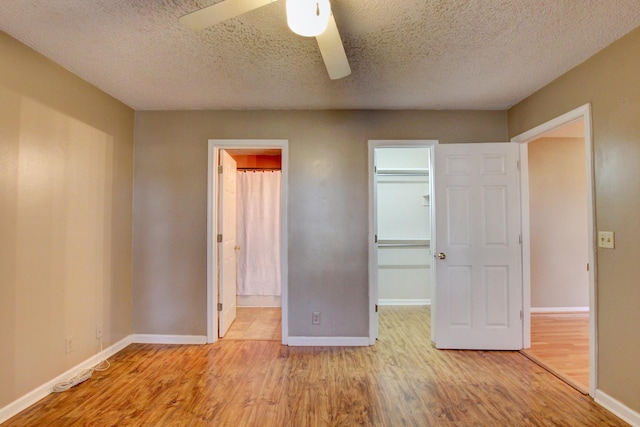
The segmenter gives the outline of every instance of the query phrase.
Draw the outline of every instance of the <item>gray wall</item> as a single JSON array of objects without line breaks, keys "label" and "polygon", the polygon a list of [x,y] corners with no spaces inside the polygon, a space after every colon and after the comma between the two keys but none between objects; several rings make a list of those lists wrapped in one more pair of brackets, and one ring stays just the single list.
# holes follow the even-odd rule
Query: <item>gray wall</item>
[{"label": "gray wall", "polygon": [[637,361],[640,350],[640,335],[637,328],[640,323],[640,287],[637,280],[640,275],[640,219],[640,86],[640,27],[529,97],[509,110],[509,135],[515,136],[586,103],[592,104],[595,174],[596,225],[598,230],[615,231],[616,249],[599,249],[597,255],[598,389],[640,413],[640,366]]},{"label": "gray wall", "polygon": [[[367,143],[368,139],[439,139],[441,143],[506,141],[506,112],[372,111],[216,111],[160,112],[136,112],[134,199],[134,271],[133,328],[135,333],[206,335],[207,139],[289,139],[289,273],[289,330],[291,336],[368,336],[368,208]],[[322,324],[316,327],[311,324],[311,311],[322,311]]]}]

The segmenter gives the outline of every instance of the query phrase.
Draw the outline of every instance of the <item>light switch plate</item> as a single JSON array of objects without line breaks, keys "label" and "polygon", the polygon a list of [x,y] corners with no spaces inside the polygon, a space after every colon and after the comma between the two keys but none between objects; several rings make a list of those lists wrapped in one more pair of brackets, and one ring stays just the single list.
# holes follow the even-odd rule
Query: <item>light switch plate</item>
[{"label": "light switch plate", "polygon": [[615,239],[614,232],[610,231],[602,231],[598,232],[598,246],[601,248],[605,248],[614,249],[615,245]]}]

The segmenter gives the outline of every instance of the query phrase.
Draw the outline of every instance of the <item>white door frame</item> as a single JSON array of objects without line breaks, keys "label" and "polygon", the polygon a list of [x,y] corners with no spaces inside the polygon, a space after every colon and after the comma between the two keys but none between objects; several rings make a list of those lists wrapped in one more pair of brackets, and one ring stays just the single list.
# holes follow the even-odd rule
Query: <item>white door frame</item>
[{"label": "white door frame", "polygon": [[[369,344],[374,345],[378,336],[378,318],[376,310],[376,306],[378,303],[378,260],[377,243],[375,242],[376,226],[376,208],[375,191],[376,179],[374,171],[375,163],[374,153],[376,148],[424,147],[430,148],[430,159],[431,165],[433,165],[434,155],[434,147],[438,144],[438,140],[368,140],[368,193],[369,205],[368,209],[369,223],[369,260],[368,264],[369,286]],[[431,247],[433,247],[435,237],[433,231],[435,222],[432,216],[431,223],[432,228],[431,239]],[[431,212],[433,213],[435,201],[431,195]],[[430,188],[432,189],[432,179],[430,178]],[[432,267],[431,271],[433,279],[434,270]],[[432,290],[435,283],[432,279]]]},{"label": "white door frame", "polygon": [[207,342],[212,343],[218,341],[218,319],[217,312],[218,294],[216,286],[218,274],[217,260],[218,256],[218,248],[214,236],[217,232],[218,216],[216,196],[219,188],[219,180],[217,170],[217,160],[219,156],[219,150],[226,149],[281,149],[281,268],[282,294],[281,298],[282,320],[282,344],[286,345],[288,341],[288,192],[288,140],[247,140],[209,139],[208,144],[207,226]]},{"label": "white door frame", "polygon": [[521,172],[523,256],[523,326],[524,348],[530,348],[531,344],[530,302],[531,285],[530,242],[528,156],[527,143],[537,139],[552,130],[582,119],[584,124],[584,136],[586,165],[587,207],[589,282],[589,305],[590,309],[589,324],[589,394],[594,398],[597,384],[597,309],[597,278],[596,254],[595,205],[592,124],[590,104],[586,104],[512,138],[511,142],[520,144]]}]

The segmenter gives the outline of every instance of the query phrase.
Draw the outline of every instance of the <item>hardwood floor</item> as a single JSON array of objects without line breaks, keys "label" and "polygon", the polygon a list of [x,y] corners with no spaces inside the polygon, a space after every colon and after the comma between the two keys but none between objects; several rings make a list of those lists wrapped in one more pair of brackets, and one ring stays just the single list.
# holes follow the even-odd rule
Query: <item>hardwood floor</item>
[{"label": "hardwood floor", "polygon": [[282,341],[282,336],[281,309],[273,307],[238,307],[236,310],[236,318],[225,335],[224,340],[236,339],[237,340],[269,340]]},{"label": "hardwood floor", "polygon": [[113,357],[111,370],[95,373],[93,378],[64,393],[51,395],[7,422],[6,426],[302,426],[626,426],[623,422],[518,352],[460,351],[442,351],[434,349],[429,338],[429,308],[401,307],[380,307],[380,339],[374,347],[286,347],[274,341],[222,340],[212,345],[131,345]]},{"label": "hardwood floor", "polygon": [[589,313],[533,313],[531,317],[531,349],[521,350],[526,356],[535,361],[583,393],[588,395],[589,389]]}]

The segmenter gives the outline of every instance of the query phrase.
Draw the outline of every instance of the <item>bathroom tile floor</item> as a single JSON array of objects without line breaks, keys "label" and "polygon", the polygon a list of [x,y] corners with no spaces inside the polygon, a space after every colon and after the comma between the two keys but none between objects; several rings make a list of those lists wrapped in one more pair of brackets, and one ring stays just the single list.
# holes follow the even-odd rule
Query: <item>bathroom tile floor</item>
[{"label": "bathroom tile floor", "polygon": [[262,340],[281,341],[282,337],[281,308],[277,307],[238,307],[236,313],[236,318],[227,332],[223,339],[228,340]]}]

